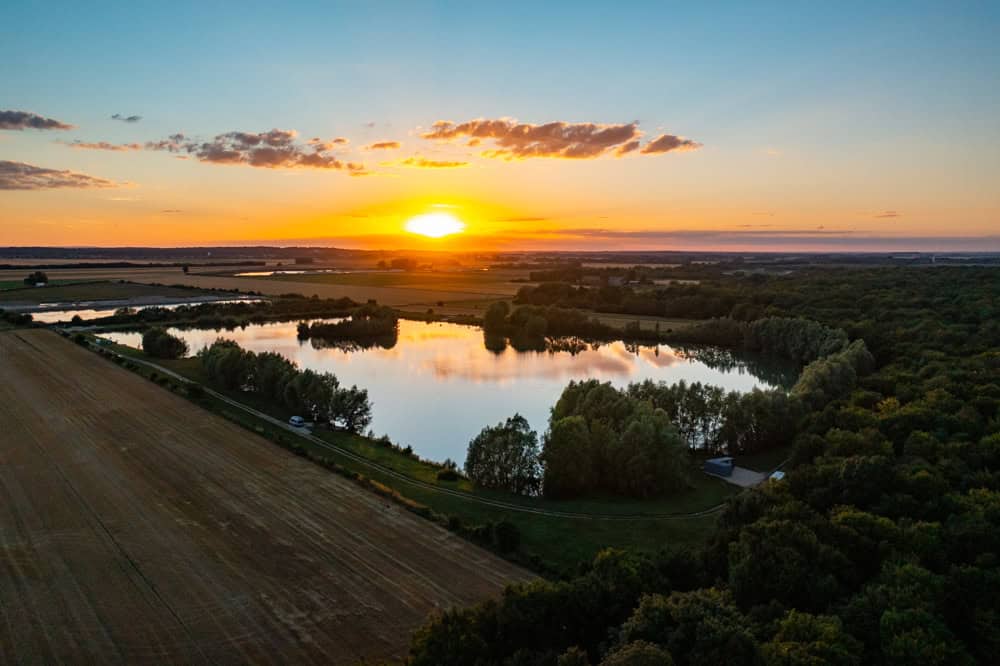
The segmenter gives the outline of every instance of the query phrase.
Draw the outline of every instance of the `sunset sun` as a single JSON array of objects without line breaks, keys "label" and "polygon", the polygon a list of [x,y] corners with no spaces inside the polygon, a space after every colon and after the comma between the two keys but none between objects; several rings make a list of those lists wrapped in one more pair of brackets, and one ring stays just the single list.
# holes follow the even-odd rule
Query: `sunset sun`
[{"label": "sunset sun", "polygon": [[465,224],[454,216],[444,212],[433,212],[412,217],[405,224],[406,231],[431,238],[439,238],[461,232],[465,229]]}]

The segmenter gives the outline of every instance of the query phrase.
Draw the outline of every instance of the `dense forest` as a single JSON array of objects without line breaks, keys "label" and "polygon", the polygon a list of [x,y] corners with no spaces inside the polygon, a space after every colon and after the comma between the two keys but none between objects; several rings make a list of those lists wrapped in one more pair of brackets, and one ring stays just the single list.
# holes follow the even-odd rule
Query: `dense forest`
[{"label": "dense forest", "polygon": [[[620,301],[623,310],[643,301],[658,315],[720,318],[700,332],[729,331],[730,340],[794,357],[806,366],[788,400],[799,405],[782,428],[793,447],[785,479],[734,496],[718,519],[714,536],[699,550],[679,550],[667,544],[655,555],[608,550],[567,577],[510,587],[501,599],[441,614],[414,636],[410,664],[553,664],[953,664],[996,663],[1000,629],[1000,271],[986,267],[809,269],[782,276],[717,276],[708,284],[675,286]],[[719,435],[684,413],[690,387],[671,391],[653,384],[631,388],[632,398],[659,405],[671,418],[671,427],[705,440]],[[583,434],[575,406],[556,407]],[[579,306],[575,301],[535,302],[536,307]],[[609,300],[582,304],[596,310]]]}]

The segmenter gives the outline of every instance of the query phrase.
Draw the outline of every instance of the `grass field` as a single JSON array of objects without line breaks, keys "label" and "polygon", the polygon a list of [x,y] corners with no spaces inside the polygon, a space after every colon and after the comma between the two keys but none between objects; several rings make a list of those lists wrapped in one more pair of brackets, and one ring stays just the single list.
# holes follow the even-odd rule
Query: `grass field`
[{"label": "grass field", "polygon": [[0,303],[10,303],[29,304],[80,301],[112,300],[153,297],[176,298],[189,298],[204,293],[199,290],[125,282],[107,281],[77,282],[69,284],[60,284],[44,287],[35,287],[0,291]]},{"label": "grass field", "polygon": [[411,272],[384,272],[372,271],[364,272],[333,274],[280,275],[270,276],[262,279],[277,280],[287,282],[317,284],[330,284],[375,287],[394,287],[427,290],[437,290],[501,296],[512,296],[523,284],[510,281],[524,277],[524,271],[476,271],[432,272],[419,271]]},{"label": "grass field", "polygon": [[[628,547],[652,552],[664,547],[694,545],[702,542],[714,530],[715,516],[660,518],[619,520],[568,518],[506,510],[441,493],[379,473],[342,457],[333,459],[345,467],[362,473],[443,514],[457,517],[470,526],[506,519],[518,526],[521,533],[522,549],[525,554],[538,556],[549,567],[562,570],[571,569],[606,547]],[[466,492],[472,496],[498,499],[534,509],[563,512],[627,515],[696,513],[719,504],[738,491],[736,487],[701,473],[697,459],[692,464],[692,490],[677,496],[648,501],[613,498],[558,501],[522,497],[474,488],[468,481],[448,482],[436,480],[439,466],[418,460],[368,438],[346,433],[316,429],[317,436],[419,481]],[[198,359],[188,358],[174,361],[156,360],[159,364],[196,382],[204,383],[205,379]],[[246,393],[222,392],[230,397],[283,421],[291,415],[284,407],[265,403]],[[227,405],[208,402],[208,406],[251,429],[271,427],[265,423]],[[302,440],[301,445],[315,456],[330,456],[329,451]],[[115,344],[114,351],[144,360],[142,352]],[[275,431],[275,435],[287,438],[287,433]]]},{"label": "grass field", "polygon": [[525,572],[335,475],[46,330],[25,330],[0,334],[0,421],[5,429],[0,454],[0,596],[4,620],[0,625],[0,663],[107,662],[182,663],[352,663],[398,657],[404,652],[411,631],[434,609],[471,603],[498,593],[505,582],[527,577]]},{"label": "grass field", "polygon": [[43,288],[35,287],[26,285],[22,280],[2,280],[0,283],[0,291],[30,289],[44,289],[62,285],[71,284],[74,280],[50,280],[47,287]]}]

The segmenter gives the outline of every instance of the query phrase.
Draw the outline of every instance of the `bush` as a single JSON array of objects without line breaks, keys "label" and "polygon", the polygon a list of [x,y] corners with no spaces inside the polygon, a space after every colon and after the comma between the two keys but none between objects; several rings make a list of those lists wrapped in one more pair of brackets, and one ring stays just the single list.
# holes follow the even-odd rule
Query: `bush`
[{"label": "bush", "polygon": [[460,477],[457,471],[453,469],[449,468],[445,468],[438,471],[436,476],[437,480],[442,481],[457,481]]},{"label": "bush", "polygon": [[142,340],[142,350],[155,358],[172,359],[180,358],[188,353],[188,346],[186,342],[161,328],[151,328],[144,333]]},{"label": "bush", "polygon": [[506,520],[501,520],[493,525],[492,534],[493,543],[501,553],[509,553],[518,549],[520,545],[520,533],[518,528],[512,523]]}]

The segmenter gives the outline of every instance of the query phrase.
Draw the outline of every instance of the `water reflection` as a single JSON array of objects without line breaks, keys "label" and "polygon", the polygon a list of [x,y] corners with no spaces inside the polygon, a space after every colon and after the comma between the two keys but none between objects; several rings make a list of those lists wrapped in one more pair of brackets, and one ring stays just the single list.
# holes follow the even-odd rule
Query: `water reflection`
[{"label": "water reflection", "polygon": [[[44,323],[70,322],[74,316],[78,316],[84,321],[111,316],[121,309],[125,309],[133,311],[138,311],[150,308],[158,308],[172,310],[183,306],[200,305],[207,302],[216,305],[235,303],[259,303],[263,299],[242,298],[240,299],[222,299],[210,301],[187,301],[179,303],[162,303],[132,306],[121,306],[113,308],[103,308],[99,309],[87,308],[48,310],[30,312],[34,321]],[[39,307],[45,307],[50,304],[40,304]]]},{"label": "water reflection", "polygon": [[[492,425],[518,411],[540,432],[545,428],[549,411],[570,379],[596,378],[620,386],[646,379],[700,381],[739,391],[789,384],[778,371],[763,371],[767,365],[760,360],[710,348],[677,349],[666,345],[640,346],[616,342],[592,344],[581,340],[562,340],[543,351],[519,351],[486,338],[480,328],[444,323],[429,323],[401,320],[395,344],[345,347],[297,340],[296,322],[253,325],[228,331],[190,329],[170,331],[186,340],[193,353],[223,336],[254,352],[273,351],[290,358],[304,368],[334,372],[344,384],[368,388],[374,407],[374,432],[388,435],[396,442],[411,445],[423,458],[463,460],[468,441],[485,425]],[[114,341],[138,347],[142,334],[135,332],[107,333]]]}]

